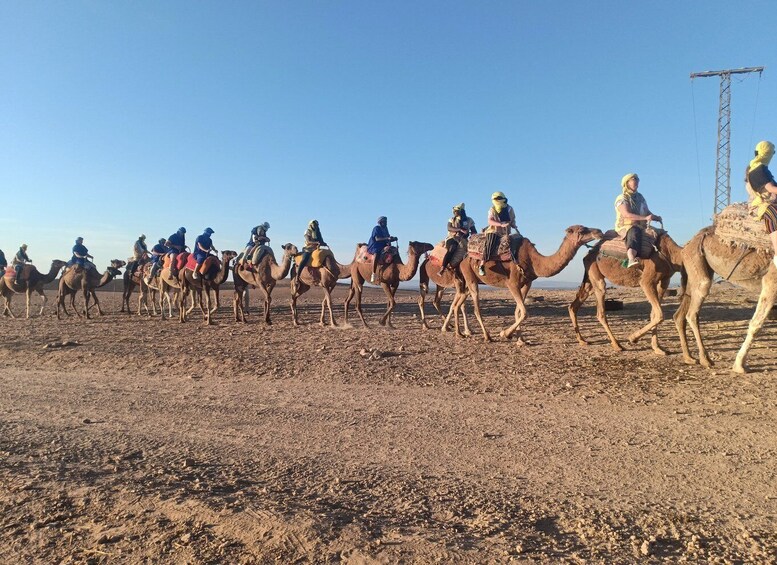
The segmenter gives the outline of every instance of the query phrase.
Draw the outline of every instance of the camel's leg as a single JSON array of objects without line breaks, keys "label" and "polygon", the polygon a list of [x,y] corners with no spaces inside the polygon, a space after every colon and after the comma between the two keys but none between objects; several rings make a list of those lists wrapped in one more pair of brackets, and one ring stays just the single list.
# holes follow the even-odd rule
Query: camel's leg
[{"label": "camel's leg", "polygon": [[513,324],[501,332],[502,337],[507,339],[511,338],[513,334],[516,334],[519,340],[517,345],[522,345],[526,343],[521,339],[520,330],[520,325],[526,317],[527,313],[526,307],[524,301],[524,293],[519,285],[513,284],[508,284],[508,288],[516,302],[516,306],[514,314],[515,320]]},{"label": "camel's leg", "polygon": [[[194,304],[195,299],[199,304],[203,318],[208,323],[210,311],[210,293],[205,289],[201,289],[203,290],[195,291],[192,296],[193,300],[192,308]],[[203,302],[203,297],[206,299]]]},{"label": "camel's leg", "polygon": [[330,319],[330,325],[335,328],[337,325],[335,318],[333,314],[332,306],[331,293],[333,289],[328,286],[322,286],[325,292],[326,304]]},{"label": "camel's leg", "polygon": [[11,300],[11,296],[3,295],[4,303],[4,308],[3,315],[5,316],[9,316],[13,319],[15,319],[15,317],[10,307]]},{"label": "camel's leg", "polygon": [[[441,332],[446,333],[452,317],[454,318],[454,325],[456,334],[459,335],[458,330],[458,317],[457,304],[465,300],[466,300],[466,293],[462,293],[457,289],[448,311],[448,313],[442,323]],[[462,298],[461,294],[465,294]]]},{"label": "camel's leg", "polygon": [[471,336],[472,334],[468,324],[468,319],[467,319],[465,303],[466,297],[459,303],[459,308],[456,313],[457,319],[460,311],[464,328],[463,335],[467,337]]},{"label": "camel's leg", "polygon": [[42,300],[41,307],[40,306],[39,316],[43,316],[46,304],[47,304],[47,298],[44,291],[43,291],[42,287],[40,288],[36,288],[35,291],[41,296]]},{"label": "camel's leg", "polygon": [[419,296],[417,301],[419,306],[421,322],[423,329],[430,329],[426,321],[425,316],[424,308],[425,304],[425,298],[428,291],[428,278],[424,282],[423,272],[419,286]]},{"label": "camel's leg", "polygon": [[242,291],[236,287],[234,290],[233,299],[233,309],[234,317],[236,322],[245,322],[245,318],[243,314],[242,301]]},{"label": "camel's leg", "polygon": [[90,292],[91,296],[94,300],[94,305],[97,309],[98,313],[98,315],[103,316],[104,314],[101,308],[99,301],[97,297],[96,290],[91,290]]},{"label": "camel's leg", "polygon": [[212,325],[212,320],[211,301],[210,292],[208,289],[204,289],[205,299],[205,308],[204,312],[205,320],[206,325]]},{"label": "camel's leg", "polygon": [[484,336],[484,340],[487,342],[492,341],[492,339],[485,326],[483,322],[482,317],[480,310],[479,299],[479,291],[477,282],[472,286],[468,285],[470,290],[469,294],[471,297],[473,302],[473,306],[476,318],[480,326]]},{"label": "camel's leg", "polygon": [[213,289],[213,291],[215,299],[215,304],[212,310],[211,309],[211,314],[215,313],[220,307],[220,301],[219,288],[217,287]]},{"label": "camel's leg", "polygon": [[656,288],[650,281],[641,281],[640,285],[648,300],[651,306],[650,322],[630,335],[628,339],[633,344],[637,342],[642,336],[651,331],[659,325],[664,318],[660,302]]},{"label": "camel's leg", "polygon": [[737,373],[746,373],[747,369],[745,365],[745,361],[753,341],[760,331],[775,302],[777,295],[777,289],[765,280],[762,280],[762,288],[754,314],[749,324],[747,335],[737,354],[732,370]]},{"label": "camel's leg", "polygon": [[293,325],[297,327],[299,326],[298,319],[296,303],[298,295],[297,294],[297,288],[292,288],[290,296],[290,303],[292,318]]},{"label": "camel's leg", "polygon": [[270,318],[271,300],[271,291],[267,288],[263,288],[265,296],[264,305],[264,313],[265,323],[268,325],[273,325]]},{"label": "camel's leg", "polygon": [[584,346],[588,345],[588,343],[582,336],[579,327],[577,313],[579,309],[585,302],[589,296],[593,286],[586,273],[573,301],[568,307],[568,311],[578,343]]},{"label": "camel's leg", "polygon": [[[667,355],[667,353],[664,349],[660,347],[658,340],[658,324],[652,329],[651,342],[651,346],[654,352],[659,355]],[[670,277],[664,277],[658,284],[656,288],[659,305],[663,303],[663,298],[668,287]],[[663,319],[663,310],[662,312],[662,321]]]},{"label": "camel's leg", "polygon": [[387,325],[393,329],[390,319],[391,314],[395,306],[395,302],[394,295],[396,289],[391,287],[385,282],[380,282],[381,286],[386,294],[388,303],[387,304],[387,309],[380,321],[380,325]]},{"label": "camel's leg", "polygon": [[26,318],[29,319],[30,317],[31,295],[31,291],[32,292],[28,284],[26,291],[25,290],[26,302]]},{"label": "camel's leg", "polygon": [[347,324],[348,322],[348,316],[349,306],[351,301],[355,294],[354,286],[357,282],[356,278],[353,278],[351,285],[349,288],[348,294],[344,303],[344,323]]}]

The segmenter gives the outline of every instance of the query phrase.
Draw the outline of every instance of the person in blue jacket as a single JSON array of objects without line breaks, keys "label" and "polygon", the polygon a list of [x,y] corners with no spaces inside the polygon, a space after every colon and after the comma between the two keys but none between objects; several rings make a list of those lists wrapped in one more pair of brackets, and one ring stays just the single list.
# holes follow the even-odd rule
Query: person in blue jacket
[{"label": "person in blue jacket", "polygon": [[213,246],[211,236],[214,232],[213,228],[207,227],[201,235],[196,238],[193,254],[196,261],[196,267],[192,276],[196,279],[202,277],[199,271],[204,259],[212,252],[217,253],[217,250]]},{"label": "person in blue jacket", "polygon": [[368,252],[374,256],[373,266],[373,270],[371,275],[370,282],[374,283],[376,278],[375,276],[386,245],[393,241],[397,241],[398,238],[390,235],[387,226],[387,219],[384,215],[377,219],[377,224],[373,229],[368,244]]},{"label": "person in blue jacket", "polygon": [[169,252],[165,245],[166,239],[164,238],[159,239],[157,244],[152,247],[150,260],[152,264],[152,267],[148,276],[146,277],[145,282],[148,285],[162,266],[161,258]]},{"label": "person in blue jacket", "polygon": [[177,232],[168,237],[165,243],[168,253],[171,257],[171,265],[170,269],[172,277],[176,277],[177,273],[176,258],[177,254],[182,252],[186,249],[185,238],[186,231],[185,227],[180,227]]},{"label": "person in blue jacket", "polygon": [[88,259],[93,259],[93,256],[89,253],[87,248],[83,245],[84,237],[79,237],[75,240],[75,244],[72,249],[72,257],[68,263],[68,266],[76,265],[82,268],[86,268]]}]

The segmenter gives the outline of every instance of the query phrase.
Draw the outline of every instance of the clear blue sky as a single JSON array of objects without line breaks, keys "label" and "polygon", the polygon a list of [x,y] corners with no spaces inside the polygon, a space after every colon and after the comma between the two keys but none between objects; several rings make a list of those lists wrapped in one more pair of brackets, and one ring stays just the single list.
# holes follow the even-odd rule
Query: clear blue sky
[{"label": "clear blue sky", "polygon": [[[151,243],[185,225],[191,239],[210,225],[217,249],[241,249],[252,226],[269,220],[274,248],[289,240],[299,245],[308,220],[316,217],[340,261],[349,262],[356,242],[367,239],[377,216],[385,214],[404,251],[408,240],[440,241],[452,206],[461,201],[482,228],[493,191],[503,190],[516,210],[520,229],[546,254],[556,250],[566,226],[579,223],[608,230],[613,222],[613,204],[623,174],[636,171],[649,204],[680,243],[708,223],[712,210],[719,79],[689,79],[689,72],[766,65],[766,73],[733,80],[732,190],[743,201],[742,172],[757,140],[777,138],[777,51],[768,32],[777,22],[775,2],[542,2],[368,1],[222,2],[90,1],[6,1],[0,9],[0,183],[3,199],[0,215],[0,246],[9,258],[24,241],[39,268],[54,258],[68,259],[74,238],[82,234],[101,271],[112,257],[126,258],[137,235],[146,233]],[[579,281],[582,252],[558,280]]]}]

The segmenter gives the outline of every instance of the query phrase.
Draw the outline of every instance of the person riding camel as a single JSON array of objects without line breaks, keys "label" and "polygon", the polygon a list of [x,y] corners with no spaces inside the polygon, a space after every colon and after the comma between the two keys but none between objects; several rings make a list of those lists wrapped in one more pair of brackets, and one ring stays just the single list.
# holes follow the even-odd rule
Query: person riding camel
[{"label": "person riding camel", "polygon": [[23,268],[25,264],[33,262],[27,255],[26,251],[28,247],[27,244],[23,244],[19,249],[12,260],[12,264],[15,269],[15,278],[17,284],[23,282]]},{"label": "person riding camel", "polygon": [[442,265],[437,275],[441,277],[444,273],[460,244],[468,239],[471,234],[477,233],[475,226],[474,220],[466,215],[465,206],[464,202],[453,207],[453,215],[447,225],[447,236],[445,241],[445,245],[447,250],[442,262]]},{"label": "person riding camel", "polygon": [[213,246],[212,240],[210,236],[216,232],[208,226],[201,235],[196,238],[195,247],[193,251],[193,255],[196,261],[196,267],[193,274],[193,278],[198,279],[201,277],[200,270],[203,261],[207,258],[211,251],[218,254],[218,252]]},{"label": "person riding camel", "polygon": [[177,271],[176,258],[177,254],[184,252],[186,248],[185,241],[185,237],[186,231],[185,227],[180,227],[177,232],[168,237],[165,243],[168,251],[167,252],[171,259],[170,273],[173,278],[177,277]]},{"label": "person riding camel", "polygon": [[644,197],[638,191],[640,178],[634,173],[630,173],[621,178],[622,192],[616,199],[614,204],[616,212],[615,230],[621,237],[625,237],[629,268],[640,265],[639,257],[644,232],[652,221],[662,222],[661,216],[652,213]]},{"label": "person riding camel", "polygon": [[70,268],[75,265],[83,269],[89,268],[92,264],[87,260],[95,258],[88,252],[88,249],[83,245],[84,237],[79,237],[75,240],[75,244],[72,249],[72,256],[70,260],[67,264]]},{"label": "person riding camel", "polygon": [[162,264],[162,258],[169,252],[165,245],[166,239],[164,238],[159,239],[157,244],[152,247],[150,260],[152,265],[149,275],[145,279],[145,283],[148,285],[155,276]]},{"label": "person riding camel", "polygon": [[0,270],[5,271],[5,268],[6,270],[8,264],[4,253],[1,249],[0,252]]},{"label": "person riding camel", "polygon": [[132,256],[127,266],[127,270],[130,276],[134,275],[137,268],[140,265],[148,258],[148,250],[145,242],[146,236],[142,233],[133,245]]},{"label": "person riding camel", "polygon": [[377,224],[373,229],[368,242],[368,252],[374,256],[372,273],[370,279],[370,283],[375,283],[377,269],[384,254],[386,247],[392,242],[397,241],[398,238],[390,235],[387,226],[387,217],[381,215],[377,220]]},{"label": "person riding camel", "polygon": [[[253,265],[257,265],[264,254],[265,250],[264,246],[270,242],[270,238],[265,234],[270,228],[268,221],[254,227],[251,231],[250,239],[247,243],[243,252],[237,258],[239,265],[250,261]],[[253,261],[251,259],[253,253]]]},{"label": "person riding camel", "polygon": [[[518,231],[515,214],[513,207],[508,204],[507,198],[503,192],[497,191],[491,195],[492,206],[489,210],[488,216],[486,233],[491,233],[499,236],[510,235],[512,229]],[[483,257],[479,262],[478,269],[479,276],[485,276],[484,263],[490,259],[491,250],[487,244]]]},{"label": "person riding camel", "polygon": [[777,184],[768,166],[775,153],[775,145],[768,141],[761,141],[756,145],[754,158],[749,165],[746,179],[753,192],[753,197],[750,204],[756,218],[764,222],[765,229],[769,236],[773,247],[774,255],[773,261],[777,267]]},{"label": "person riding camel", "polygon": [[318,221],[314,219],[309,222],[308,227],[304,235],[305,244],[302,249],[300,263],[296,267],[294,278],[295,282],[298,283],[303,269],[308,263],[313,252],[323,246],[327,246],[322,237]]}]

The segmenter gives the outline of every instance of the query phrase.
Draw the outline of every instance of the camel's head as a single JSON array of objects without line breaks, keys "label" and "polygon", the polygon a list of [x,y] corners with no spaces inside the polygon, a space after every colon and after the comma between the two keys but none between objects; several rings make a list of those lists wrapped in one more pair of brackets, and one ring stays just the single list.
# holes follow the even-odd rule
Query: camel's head
[{"label": "camel's head", "polygon": [[120,275],[121,275],[121,271],[117,268],[110,266],[112,267],[108,267],[107,271],[112,277],[116,277]]},{"label": "camel's head", "polygon": [[112,260],[110,265],[111,267],[112,268],[117,270],[123,268],[126,264],[126,262],[122,260],[121,260],[116,259]]},{"label": "camel's head", "polygon": [[434,249],[434,246],[429,243],[423,242],[411,241],[409,244],[410,249],[418,255],[428,252]]},{"label": "camel's head", "polygon": [[291,243],[287,243],[282,246],[282,249],[284,249],[284,255],[287,255],[292,257],[298,254],[298,248],[294,245]]},{"label": "camel's head", "polygon": [[601,230],[580,225],[574,225],[567,228],[565,237],[573,243],[577,248],[596,239],[601,239],[604,235]]},{"label": "camel's head", "polygon": [[67,261],[57,260],[53,260],[52,263],[52,268],[57,271],[61,270],[63,267],[67,265]]},{"label": "camel's head", "polygon": [[232,260],[238,255],[237,252],[230,250],[223,250],[222,253],[222,260],[227,263],[228,263]]}]

